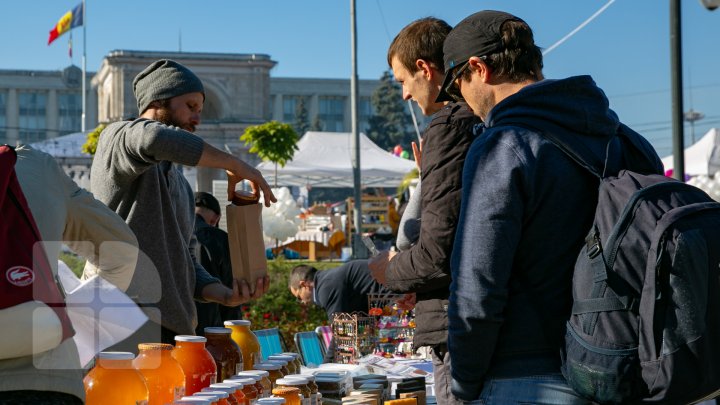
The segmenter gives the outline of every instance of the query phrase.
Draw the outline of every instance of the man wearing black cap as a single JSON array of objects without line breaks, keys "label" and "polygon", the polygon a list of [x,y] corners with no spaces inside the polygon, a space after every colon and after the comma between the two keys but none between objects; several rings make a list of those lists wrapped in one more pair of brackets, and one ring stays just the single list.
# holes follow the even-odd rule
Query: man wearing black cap
[{"label": "man wearing black cap", "polygon": [[[200,248],[200,262],[210,275],[217,278],[226,286],[233,288],[233,277],[229,249],[228,236],[226,232],[217,227],[221,217],[221,208],[219,202],[212,194],[205,192],[195,192],[195,232]],[[223,326],[224,320],[231,320],[242,319],[242,313],[239,307],[230,307],[211,302],[205,303],[195,301],[198,314],[198,323],[195,334],[202,335],[205,327]]]},{"label": "man wearing black cap", "polygon": [[[435,394],[439,405],[460,403],[450,394],[450,359],[447,349],[447,312],[450,278],[450,257],[460,208],[462,167],[473,136],[473,127],[480,122],[464,102],[436,102],[443,78],[443,42],[451,28],[445,21],[429,17],[414,21],[401,30],[390,45],[387,58],[396,80],[402,85],[402,95],[405,100],[414,99],[425,115],[431,115],[432,119],[423,133],[421,151],[413,144],[423,181],[415,191],[403,215],[398,235],[398,246],[402,251],[397,254],[385,251],[369,261],[372,277],[387,288],[400,293],[415,293],[416,330],[413,339],[414,347],[430,346],[432,354]],[[401,242],[411,221],[406,217],[415,211],[421,217],[419,235],[411,240],[411,246],[402,246]]]},{"label": "man wearing black cap", "polygon": [[[465,18],[449,33],[444,43],[445,78],[439,100],[463,98],[484,123],[476,128],[477,135],[469,150],[463,170],[461,211],[451,260],[452,278],[449,311],[449,349],[452,360],[452,392],[460,399],[491,404],[533,403],[572,404],[589,403],[572,392],[560,372],[560,351],[572,300],[570,288],[574,264],[592,222],[598,195],[598,179],[570,158],[553,142],[559,139],[562,145],[599,164],[599,172],[612,175],[625,168],[644,173],[662,173],[662,164],[647,140],[619,122],[617,115],[608,108],[608,99],[588,75],[558,80],[543,80],[541,51],[534,43],[532,31],[523,20],[504,12],[482,11]],[[626,151],[615,136],[618,132],[644,146],[638,161],[628,162]],[[543,134],[552,134],[556,139],[552,142]]]},{"label": "man wearing black cap", "polygon": [[199,124],[205,98],[202,82],[192,71],[177,62],[167,59],[155,61],[136,76],[132,84],[141,118],[109,124],[101,133],[91,170],[91,188],[96,197],[118,213],[136,234],[142,256],[127,293],[140,304],[150,320],[143,328],[116,348],[137,351],[132,342],[153,342],[174,343],[175,334],[194,334],[197,318],[193,298],[235,306],[265,292],[265,279],[259,279],[253,297],[246,283],[235,283],[232,290],[224,286],[201,266],[194,255],[196,240],[194,236],[194,204],[192,190],[177,164],[225,169],[228,175],[228,200],[239,180],[249,180],[256,194],[263,190],[266,206],[276,199],[259,171],[238,158],[217,149],[193,134]]}]

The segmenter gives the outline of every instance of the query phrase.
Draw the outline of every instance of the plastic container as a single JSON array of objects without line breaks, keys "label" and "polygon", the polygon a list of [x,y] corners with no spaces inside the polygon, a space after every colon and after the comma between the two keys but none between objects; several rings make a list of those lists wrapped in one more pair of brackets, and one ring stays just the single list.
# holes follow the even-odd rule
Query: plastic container
[{"label": "plastic container", "polygon": [[214,360],[209,351],[205,349],[206,338],[201,336],[179,335],[175,337],[176,344],[171,354],[174,359],[179,363],[183,370],[185,377],[185,395],[190,396],[211,384],[216,383],[217,379],[217,368]]},{"label": "plastic container", "polygon": [[207,339],[206,348],[210,353],[215,361],[217,369],[217,380],[222,381],[229,378],[242,370],[243,364],[243,357],[239,347],[231,338],[232,330],[222,327],[205,327],[204,334]]},{"label": "plastic container", "polygon": [[226,392],[213,390],[208,387],[207,388],[203,388],[203,390],[195,393],[193,396],[202,397],[212,398],[214,402],[218,405],[229,405],[233,404],[229,400],[230,395]]},{"label": "plastic container", "polygon": [[271,382],[271,389],[276,387],[275,381],[280,378],[285,377],[281,370],[281,364],[263,363],[258,364],[254,366],[257,370],[268,371],[269,375],[268,376]]},{"label": "plastic container", "polygon": [[135,356],[129,352],[100,352],[97,357],[96,364],[83,379],[86,394],[85,404],[90,405],[121,404],[140,404],[147,405],[149,398],[149,390],[143,377],[133,366],[132,361]]},{"label": "plastic container", "polygon": [[278,388],[285,387],[294,387],[299,389],[302,396],[302,400],[301,401],[302,405],[311,405],[312,401],[312,395],[310,387],[308,385],[308,380],[305,378],[296,375],[294,376],[290,375],[276,381]]},{"label": "plastic container", "polygon": [[[270,392],[272,388],[269,378],[263,376],[250,370],[251,371],[244,371],[239,373],[235,376],[231,377],[231,380],[240,379],[254,379],[254,386],[257,392],[257,399],[263,398],[270,395]],[[266,380],[267,386],[263,381],[264,378]],[[264,370],[263,373],[268,374]]]},{"label": "plastic container", "polygon": [[255,364],[262,362],[262,357],[260,345],[257,338],[250,328],[251,322],[247,320],[229,320],[224,322],[225,327],[232,330],[231,337],[240,348],[243,358],[243,370],[252,370]]},{"label": "plastic container", "polygon": [[142,375],[146,382],[149,392],[149,398],[148,405],[165,405],[181,398],[185,395],[185,376],[182,368],[178,362],[171,355],[173,348],[171,344],[153,343],[142,343],[138,345],[139,353],[137,357],[132,361],[133,365]]},{"label": "plastic container", "polygon": [[273,395],[278,396],[285,398],[285,405],[301,405],[302,401],[302,398],[300,389],[295,387],[280,387],[278,386],[272,390]]},{"label": "plastic container", "polygon": [[273,361],[284,361],[286,366],[288,370],[288,374],[285,375],[297,374],[300,373],[300,368],[297,367],[294,356],[286,354],[279,354],[277,355],[272,355],[268,356],[268,360],[272,362]]}]

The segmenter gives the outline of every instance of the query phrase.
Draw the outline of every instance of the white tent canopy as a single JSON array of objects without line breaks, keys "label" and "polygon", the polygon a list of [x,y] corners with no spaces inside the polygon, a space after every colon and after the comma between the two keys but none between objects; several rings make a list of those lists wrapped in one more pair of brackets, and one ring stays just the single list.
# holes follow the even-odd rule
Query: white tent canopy
[{"label": "white tent canopy", "polygon": [[[295,153],[293,159],[283,167],[277,166],[278,186],[304,186],[309,184],[314,187],[354,187],[352,160],[354,156],[352,133],[323,132],[308,132],[296,143],[299,149]],[[361,173],[361,181],[363,186],[377,187],[397,187],[405,175],[413,169],[415,165],[413,161],[395,156],[385,151],[372,142],[367,136],[361,133],[360,137]],[[271,185],[274,181],[275,164],[271,162],[263,162],[257,166]]]},{"label": "white tent canopy", "polygon": [[[716,128],[712,128],[698,141],[684,150],[684,157],[685,173],[692,176],[703,175],[711,175],[720,169],[720,131]],[[673,168],[674,164],[672,154],[662,159],[663,164],[666,171]]]}]

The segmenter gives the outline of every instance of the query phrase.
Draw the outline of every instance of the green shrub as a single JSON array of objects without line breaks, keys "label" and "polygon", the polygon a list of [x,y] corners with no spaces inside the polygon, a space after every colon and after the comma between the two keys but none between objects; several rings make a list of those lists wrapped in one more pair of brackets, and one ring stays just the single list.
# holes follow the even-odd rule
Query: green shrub
[{"label": "green shrub", "polygon": [[256,330],[278,327],[289,351],[295,351],[294,338],[294,333],[313,330],[318,326],[328,324],[326,312],[318,306],[301,304],[290,292],[288,286],[288,277],[293,267],[302,264],[309,264],[321,270],[337,267],[343,263],[337,262],[313,262],[293,260],[276,259],[268,261],[268,272],[271,282],[268,292],[260,299],[242,306],[244,317],[252,322],[251,329]]}]

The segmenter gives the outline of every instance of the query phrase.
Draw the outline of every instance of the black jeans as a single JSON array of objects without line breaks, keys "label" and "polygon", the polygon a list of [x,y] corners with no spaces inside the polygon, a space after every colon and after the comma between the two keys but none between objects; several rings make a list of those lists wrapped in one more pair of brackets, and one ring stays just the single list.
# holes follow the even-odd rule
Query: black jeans
[{"label": "black jeans", "polygon": [[47,391],[17,390],[19,391],[14,391],[0,392],[0,405],[36,405],[40,404],[47,405],[83,405],[83,401],[75,396],[69,394],[57,392]]}]

